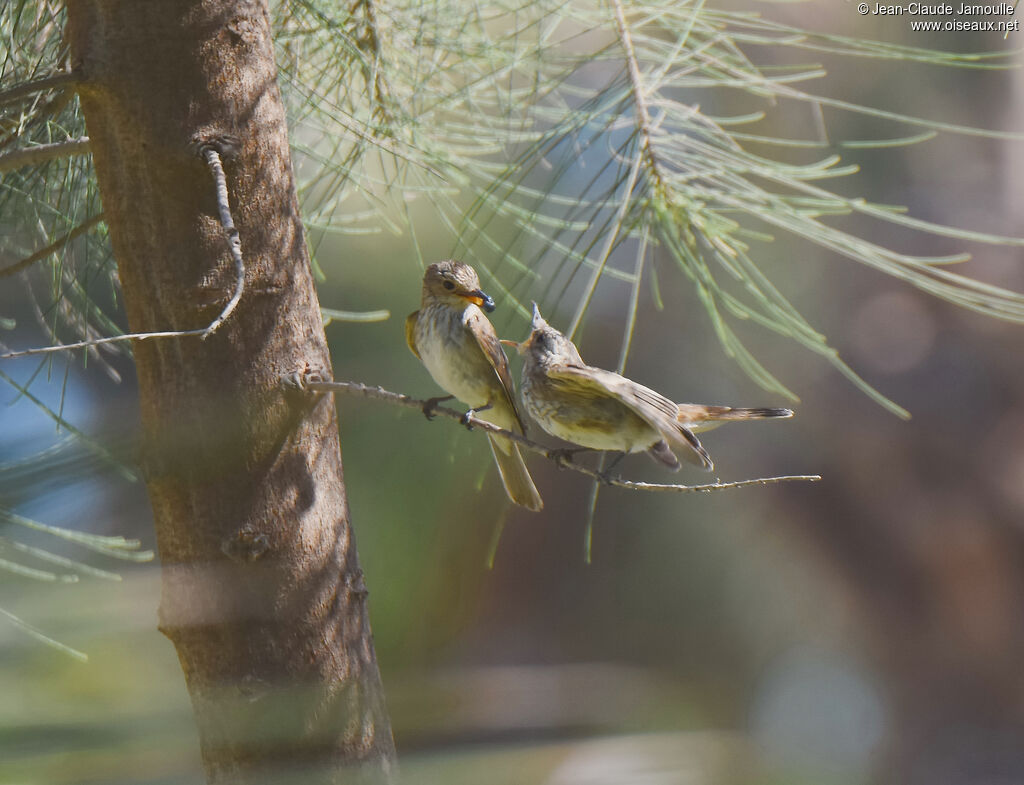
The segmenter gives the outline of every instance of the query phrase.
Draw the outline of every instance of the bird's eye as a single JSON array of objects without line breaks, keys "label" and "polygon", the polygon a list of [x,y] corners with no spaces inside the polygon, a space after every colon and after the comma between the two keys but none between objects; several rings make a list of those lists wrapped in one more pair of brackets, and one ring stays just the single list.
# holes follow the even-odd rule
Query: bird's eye
[{"label": "bird's eye", "polygon": [[448,290],[454,290],[455,286],[453,282],[449,280],[445,280],[443,283],[444,287]]}]

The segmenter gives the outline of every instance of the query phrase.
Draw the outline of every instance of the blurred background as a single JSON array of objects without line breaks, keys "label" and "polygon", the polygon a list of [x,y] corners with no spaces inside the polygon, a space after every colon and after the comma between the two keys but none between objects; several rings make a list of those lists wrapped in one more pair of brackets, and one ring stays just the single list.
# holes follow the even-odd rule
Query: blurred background
[{"label": "blurred background", "polygon": [[[703,438],[722,481],[778,474],[821,473],[823,481],[679,496],[601,489],[593,514],[592,562],[583,560],[592,484],[537,458],[529,461],[546,506],[541,515],[508,508],[482,435],[376,402],[338,397],[347,486],[385,688],[407,783],[543,783],[550,785],[737,783],[941,785],[1024,782],[1024,334],[1019,327],[972,314],[805,244],[781,237],[751,252],[787,297],[868,381],[913,413],[905,422],[872,403],[828,366],[792,344],[752,329],[740,332],[757,357],[801,396],[793,420],[725,426]],[[90,657],[86,664],[43,645],[0,617],[0,782],[184,783],[202,778],[188,698],[172,646],[155,630],[160,581],[155,565],[120,568],[124,581],[38,582],[0,572],[0,606]],[[1024,143],[942,136],[919,146],[842,152],[863,174],[839,185],[851,195],[908,206],[915,217],[1008,236],[1024,235]],[[421,271],[406,234],[330,239],[315,235],[323,308],[391,311],[386,323],[328,325],[335,376],[424,397],[441,394],[404,344],[403,316],[418,307]],[[61,456],[59,473],[0,484],[4,507],[51,524],[154,542],[146,493],[61,432],[30,400],[7,387],[0,413],[0,457],[6,463],[51,449]],[[681,401],[751,406],[788,405],[758,388],[722,351],[688,282],[654,252],[664,309],[643,288],[628,375]],[[856,68],[833,67],[819,92],[928,117],[1007,131],[1024,129],[1024,82],[1018,72],[951,71],[859,61]],[[124,381],[63,359],[4,362],[3,370],[116,454],[130,461],[138,413],[132,366],[114,362]],[[772,13],[804,25],[938,48],[998,49],[1005,44],[996,34],[915,40],[891,19],[857,16],[847,4],[801,6]],[[616,366],[628,288],[604,281],[577,341],[588,363]],[[1021,250],[977,245],[961,273],[1024,292]],[[965,245],[846,218],[835,223],[884,245],[919,254],[957,253]],[[0,288],[0,310],[20,325],[3,339],[14,349],[40,344],[22,289],[9,279]],[[417,244],[427,261],[450,256],[454,238],[411,202]],[[710,479],[688,466],[674,476],[641,455],[619,464],[626,478],[694,484]],[[522,339],[528,324],[498,297],[494,323],[502,337]],[[885,136],[884,123],[865,131],[864,119],[828,117],[833,137]],[[545,302],[549,270],[518,291]],[[571,298],[544,315],[562,329],[572,317]]]}]

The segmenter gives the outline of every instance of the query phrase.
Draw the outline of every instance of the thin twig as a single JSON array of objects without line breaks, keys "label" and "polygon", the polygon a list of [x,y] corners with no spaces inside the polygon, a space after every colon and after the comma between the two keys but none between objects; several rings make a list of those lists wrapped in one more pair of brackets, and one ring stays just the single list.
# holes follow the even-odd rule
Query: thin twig
[{"label": "thin twig", "polygon": [[0,269],[0,278],[15,274],[41,260],[60,250],[67,244],[88,231],[104,219],[104,214],[101,212],[94,215],[49,245],[33,253],[29,256],[10,266]]},{"label": "thin twig", "polygon": [[0,92],[0,105],[4,105],[34,94],[58,87],[68,87],[77,84],[79,80],[78,76],[72,72],[63,72],[20,83]]},{"label": "thin twig", "polygon": [[[729,482],[717,482],[698,485],[663,484],[629,481],[609,476],[566,459],[560,450],[547,447],[519,434],[505,430],[491,423],[473,416],[466,418],[464,413],[442,406],[436,406],[431,409],[433,413],[487,432],[497,434],[514,441],[529,451],[543,456],[559,465],[590,477],[610,486],[629,490],[659,492],[708,492],[757,485],[764,485],[789,481],[804,481],[813,482],[821,479],[820,475],[794,475],[776,476]],[[398,393],[354,382],[323,381],[307,378],[297,373],[291,380],[299,387],[309,391],[334,393],[341,392],[378,400],[422,411],[429,402]]]},{"label": "thin twig", "polygon": [[59,142],[44,144],[16,150],[0,155],[0,174],[21,168],[46,162],[55,159],[87,154],[91,152],[90,141],[88,137],[82,137]]},{"label": "thin twig", "polygon": [[226,234],[230,251],[235,264],[236,276],[235,291],[223,310],[206,329],[202,337],[206,339],[230,316],[240,300],[244,290],[245,270],[239,234],[234,224],[230,210],[226,178],[221,161],[220,152],[208,143],[201,148],[202,154],[214,177],[217,202],[221,224]]},{"label": "thin twig", "polygon": [[196,335],[201,336],[207,334],[208,327],[190,330],[135,333],[82,341],[70,344],[61,344],[0,354],[0,360],[12,359],[16,358],[92,347],[104,344],[130,340],[144,340],[154,338],[166,338],[190,336]]}]

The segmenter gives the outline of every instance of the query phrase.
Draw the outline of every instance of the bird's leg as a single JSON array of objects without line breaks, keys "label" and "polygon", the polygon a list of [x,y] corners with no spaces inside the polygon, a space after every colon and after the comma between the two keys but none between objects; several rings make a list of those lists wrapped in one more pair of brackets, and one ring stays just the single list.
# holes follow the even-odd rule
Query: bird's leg
[{"label": "bird's leg", "polygon": [[470,421],[478,412],[482,412],[492,408],[494,404],[488,403],[487,404],[479,407],[471,408],[462,415],[460,422],[467,427],[468,431],[474,429]]},{"label": "bird's leg", "polygon": [[627,452],[620,451],[608,466],[600,472],[600,481],[605,484],[610,484],[610,473],[622,460],[625,456]]},{"label": "bird's leg", "polygon": [[577,448],[556,448],[548,451],[549,457],[554,460],[560,469],[564,468],[566,464],[574,462],[574,456],[580,453],[594,451],[594,448],[579,447]]},{"label": "bird's leg", "polygon": [[422,411],[427,420],[433,420],[436,415],[434,411],[438,405],[440,403],[454,398],[454,395],[446,395],[448,396],[434,397],[429,399],[423,404]]}]

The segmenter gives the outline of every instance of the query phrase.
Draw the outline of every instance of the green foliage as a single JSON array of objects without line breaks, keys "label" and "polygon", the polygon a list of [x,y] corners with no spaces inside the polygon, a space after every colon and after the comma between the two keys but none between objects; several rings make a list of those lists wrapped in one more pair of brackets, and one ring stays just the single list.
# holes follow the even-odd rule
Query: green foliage
[{"label": "green foliage", "polygon": [[[328,233],[408,232],[411,259],[423,264],[416,229],[429,219],[452,236],[452,254],[474,264],[493,287],[527,319],[529,299],[539,300],[545,313],[571,313],[566,332],[577,334],[602,283],[626,284],[620,368],[626,364],[642,286],[650,285],[656,303],[672,269],[691,287],[724,350],[764,389],[793,395],[742,343],[736,323],[750,323],[790,339],[835,366],[864,392],[896,414],[907,414],[861,379],[787,298],[768,272],[773,238],[787,235],[883,272],[944,300],[995,318],[1024,323],[1024,296],[959,275],[948,267],[966,257],[904,254],[837,227],[837,216],[859,216],[956,241],[1021,246],[1024,241],[932,224],[893,207],[843,195],[837,182],[857,172],[838,155],[842,149],[917,144],[941,134],[1010,136],[861,105],[806,88],[825,68],[806,57],[913,64],[938,69],[1004,68],[1001,55],[945,53],[800,30],[745,10],[729,10],[701,0],[458,2],[280,0],[273,9],[282,88],[289,114],[303,213],[316,243]],[[88,157],[70,156],[7,172],[0,183],[0,276],[29,266],[25,289],[37,321],[51,343],[119,334],[116,273],[102,223],[97,189]],[[62,38],[64,4],[47,0],[14,0],[0,7],[0,156],[84,136]],[[895,139],[831,141],[824,130],[827,114],[839,112],[908,129]],[[55,370],[48,358],[21,382],[2,373],[7,384],[106,460],[116,460],[29,391],[36,379]],[[808,119],[804,136],[780,135],[773,120],[798,108]],[[129,352],[125,343],[90,348],[83,356],[118,378],[101,351]],[[90,571],[12,545],[13,551],[77,573]],[[367,320],[384,315],[324,310],[325,319]],[[22,576],[60,580],[67,573],[30,567]],[[111,540],[99,549],[108,556],[125,555],[130,549]]]},{"label": "green foliage", "polygon": [[[916,133],[897,140],[844,142],[849,147],[909,145],[943,133],[1009,136],[852,103],[802,88],[825,73],[818,63],[759,64],[751,52],[874,59],[944,68],[993,69],[1005,62],[1000,55],[948,53],[804,31],[748,11],[727,10],[702,2],[495,2],[487,4],[285,0],[275,5],[274,21],[307,227],[319,232],[409,231],[413,257],[419,254],[412,208],[423,203],[454,238],[453,252],[478,266],[524,316],[533,283],[546,281],[545,312],[571,307],[570,333],[576,333],[602,280],[625,281],[633,291],[625,318],[623,353],[636,317],[637,292],[646,276],[655,287],[654,254],[670,259],[689,281],[725,350],[764,388],[792,396],[787,388],[746,349],[732,325],[745,320],[790,338],[835,365],[864,391],[895,412],[905,413],[861,380],[764,272],[765,243],[778,233],[792,235],[905,281],[935,296],[997,318],[1024,322],[1024,296],[953,273],[947,266],[967,256],[930,257],[900,253],[834,227],[829,219],[849,213],[963,241],[1020,245],[1021,240],[956,229],[911,218],[901,209],[843,196],[823,184],[854,173],[816,126],[803,138],[783,138],[771,131],[770,114],[805,105],[809,117],[831,109],[904,125]],[[99,210],[88,161],[67,157],[6,177],[0,193],[6,232],[26,253],[82,223]],[[52,340],[63,327],[82,339],[117,333],[108,292],[114,277],[102,232],[90,232],[48,261],[47,300],[36,309]],[[0,13],[0,32],[11,42],[0,71],[0,96],[24,82],[61,72],[66,64],[61,42],[62,5],[19,1]],[[84,130],[71,88],[19,96],[0,105],[0,150],[73,138]],[[823,151],[816,160],[795,164],[762,151]],[[707,109],[729,101],[730,111],[718,115]],[[95,295],[102,278],[107,288],[101,306]]]},{"label": "green foliage", "polygon": [[[723,10],[702,2],[488,3],[463,12],[459,4],[367,2],[329,12],[325,3],[294,2],[281,5],[277,21],[300,168],[317,170],[304,183],[304,207],[312,227],[342,231],[399,230],[413,200],[423,196],[457,241],[452,253],[482,268],[525,317],[531,284],[541,278],[547,287],[542,305],[547,313],[573,298],[570,334],[578,330],[600,282],[612,277],[632,287],[622,344],[624,358],[636,316],[637,292],[659,248],[689,280],[725,351],[764,388],[792,397],[792,393],[745,348],[731,323],[747,320],[789,338],[830,362],[873,399],[900,415],[907,414],[861,379],[773,284],[757,258],[776,232],[789,234],[908,282],[932,295],[997,318],[1024,322],[1024,297],[951,272],[947,266],[968,256],[930,257],[899,253],[832,226],[832,216],[854,214],[962,241],[1018,245],[1024,241],[946,227],[911,218],[903,210],[840,195],[822,184],[857,172],[828,152],[805,164],[793,164],[752,149],[817,151],[833,146],[812,126],[804,139],[781,138],[771,132],[768,113],[805,105],[811,118],[825,109],[850,112],[922,130],[904,139],[848,142],[849,146],[889,146],[926,141],[941,132],[999,137],[1009,136],[856,104],[804,90],[800,85],[825,74],[818,64],[758,65],[748,51],[794,52],[975,69],[1000,67],[1000,55],[947,53],[803,31],[748,12]],[[721,104],[725,95],[741,109],[719,117],[701,107]],[[415,227],[407,221],[416,253]]]},{"label": "green foliage", "polygon": [[[85,339],[100,337],[120,330],[109,312],[115,274],[104,229],[93,221],[86,232],[74,232],[100,212],[99,196],[90,160],[84,156],[57,157],[4,173],[0,186],[0,235],[6,239],[0,254],[0,280],[16,271],[37,251],[58,241],[51,253],[34,265],[41,273],[25,278],[25,289],[38,323],[51,342],[58,342],[61,332]],[[63,3],[15,0],[0,6],[0,37],[5,44],[0,62],[0,160],[14,153],[83,137],[86,131],[73,85],[68,79],[67,56],[63,40]],[[102,356],[96,351],[89,352],[94,361],[102,362]],[[125,347],[109,350],[124,353]]]},{"label": "green foliage", "polygon": [[[111,559],[140,563],[152,560],[154,553],[140,549],[140,542],[117,536],[103,536],[46,524],[18,514],[9,507],[20,496],[32,498],[46,493],[46,485],[57,478],[66,483],[72,477],[94,469],[97,456],[79,448],[75,438],[71,436],[44,450],[22,459],[0,462],[0,571],[34,581],[71,584],[77,583],[82,576],[120,582],[120,574],[56,552],[52,549],[55,541],[69,544],[77,551],[85,551]],[[33,638],[81,660],[87,659],[86,655],[52,638],[11,612],[0,607],[0,616]],[[24,541],[24,533],[31,533],[41,545]]]}]

